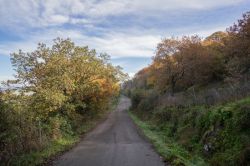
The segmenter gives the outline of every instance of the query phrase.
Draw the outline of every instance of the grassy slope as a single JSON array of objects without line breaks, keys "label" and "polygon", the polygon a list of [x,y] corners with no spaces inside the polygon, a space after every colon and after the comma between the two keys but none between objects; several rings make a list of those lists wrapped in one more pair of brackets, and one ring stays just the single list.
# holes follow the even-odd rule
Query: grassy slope
[{"label": "grassy slope", "polygon": [[[138,126],[142,129],[144,133],[152,142],[155,146],[157,150],[166,160],[171,162],[174,165],[206,165],[206,163],[212,165],[244,165],[249,164],[249,142],[250,136],[249,132],[250,121],[249,123],[250,113],[250,97],[238,101],[212,107],[208,108],[203,106],[199,106],[188,108],[164,108],[152,112],[147,120],[141,120],[141,117],[144,111],[137,110],[134,112],[130,111],[130,115]],[[211,147],[207,154],[204,154],[204,145],[210,145]]]},{"label": "grassy slope", "polygon": [[186,150],[175,142],[174,140],[166,136],[164,132],[157,129],[157,127],[153,124],[152,123],[140,120],[137,116],[130,111],[129,113],[131,117],[134,121],[142,130],[144,134],[153,144],[157,152],[163,157],[166,162],[171,162],[171,164],[176,165],[181,165],[183,164],[188,166],[197,165],[206,165],[205,163],[200,157],[189,154],[187,150]]}]

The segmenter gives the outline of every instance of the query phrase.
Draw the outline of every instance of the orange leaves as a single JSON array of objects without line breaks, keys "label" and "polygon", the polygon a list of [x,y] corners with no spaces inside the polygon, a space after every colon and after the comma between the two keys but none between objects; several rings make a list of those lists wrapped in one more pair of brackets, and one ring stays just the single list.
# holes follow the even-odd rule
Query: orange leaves
[{"label": "orange leaves", "polygon": [[223,61],[223,53],[224,41],[228,34],[223,32],[217,32],[203,40],[197,35],[188,37],[189,36],[185,36],[180,39],[176,38],[164,39],[158,44],[155,57],[153,58],[153,62],[150,66],[143,69],[136,74],[134,81],[137,87],[146,88],[156,88],[162,92],[170,91],[173,95],[176,90],[183,90],[188,88],[194,85],[201,85],[206,84],[210,82],[219,80],[223,78],[223,73],[225,73]]}]

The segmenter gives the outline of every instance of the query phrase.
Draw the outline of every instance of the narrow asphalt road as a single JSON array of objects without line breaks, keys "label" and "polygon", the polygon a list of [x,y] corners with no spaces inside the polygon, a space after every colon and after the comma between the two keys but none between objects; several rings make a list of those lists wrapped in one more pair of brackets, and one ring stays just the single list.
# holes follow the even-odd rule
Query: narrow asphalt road
[{"label": "narrow asphalt road", "polygon": [[54,165],[63,166],[165,166],[158,154],[153,150],[152,145],[145,140],[138,134],[138,130],[130,118],[126,111],[130,105],[130,101],[127,97],[122,97],[115,111],[110,114],[106,121],[105,121],[88,134],[83,141],[70,151],[66,153],[54,162]]}]

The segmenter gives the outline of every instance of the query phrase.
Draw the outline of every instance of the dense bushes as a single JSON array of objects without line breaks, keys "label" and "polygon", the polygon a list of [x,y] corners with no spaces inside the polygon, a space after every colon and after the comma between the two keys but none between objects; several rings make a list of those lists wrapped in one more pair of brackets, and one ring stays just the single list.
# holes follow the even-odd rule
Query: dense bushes
[{"label": "dense bushes", "polygon": [[97,56],[95,50],[90,50],[86,47],[75,46],[71,40],[56,39],[52,47],[48,47],[44,44],[39,44],[37,50],[30,53],[25,53],[20,51],[11,55],[11,61],[16,72],[16,79],[5,82],[6,90],[0,93],[0,148],[1,146],[0,157],[1,163],[8,165],[8,163],[14,163],[12,159],[27,153],[36,152],[45,148],[54,141],[58,141],[68,137],[73,137],[82,132],[91,121],[94,118],[109,108],[110,102],[119,92],[119,82],[127,76],[120,71],[120,67],[114,67],[109,62],[109,57],[105,54]]},{"label": "dense bushes", "polygon": [[212,165],[246,165],[249,161],[249,146],[250,134],[249,130],[250,98],[248,98],[238,101],[216,106],[209,107],[203,106],[181,107],[162,107],[159,105],[150,110],[145,111],[141,108],[140,104],[148,100],[143,99],[137,107],[134,106],[133,112],[139,117],[155,125],[154,131],[155,130],[160,132],[168,138],[165,139],[174,139],[178,144],[182,146],[188,151],[193,154],[202,156],[206,161]]}]

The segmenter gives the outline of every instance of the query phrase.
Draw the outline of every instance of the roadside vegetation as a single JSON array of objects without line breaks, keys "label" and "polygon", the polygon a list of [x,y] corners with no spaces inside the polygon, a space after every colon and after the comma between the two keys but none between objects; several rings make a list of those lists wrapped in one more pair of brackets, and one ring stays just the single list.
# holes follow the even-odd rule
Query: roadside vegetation
[{"label": "roadside vegetation", "polygon": [[11,62],[16,72],[15,79],[6,81],[2,84],[5,90],[0,92],[0,163],[4,165],[35,165],[43,163],[47,159],[70,147],[79,140],[80,135],[92,128],[101,117],[116,103],[120,88],[119,82],[127,77],[121,70],[121,68],[113,66],[109,61],[109,56],[105,54],[97,55],[96,50],[91,50],[87,47],[76,46],[71,40],[57,38],[54,42],[52,46],[48,47],[44,44],[39,44],[35,51],[28,53],[21,51],[11,54]]},{"label": "roadside vegetation", "polygon": [[185,36],[181,38],[170,38],[164,39],[158,44],[152,64],[138,72],[132,80],[126,82],[123,86],[123,93],[130,97],[132,101],[132,106],[130,111],[131,115],[135,121],[143,130],[145,134],[154,143],[156,148],[165,159],[175,165],[222,165],[229,166],[250,164],[250,146],[249,142],[250,138],[250,68],[250,12],[246,12],[240,20],[224,32],[216,32],[204,39],[197,36]]}]

